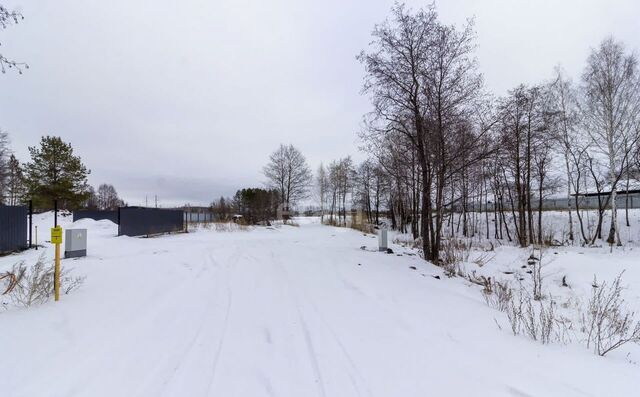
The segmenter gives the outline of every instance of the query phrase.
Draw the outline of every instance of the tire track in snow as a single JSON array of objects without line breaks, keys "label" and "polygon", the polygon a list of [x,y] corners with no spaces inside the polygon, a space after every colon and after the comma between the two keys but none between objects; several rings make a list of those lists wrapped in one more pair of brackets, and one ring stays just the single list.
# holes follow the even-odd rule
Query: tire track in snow
[{"label": "tire track in snow", "polygon": [[[342,341],[338,336],[335,330],[328,322],[318,309],[314,302],[310,300],[306,294],[304,294],[306,299],[315,312],[318,317],[331,335],[334,341],[338,346],[345,359],[355,375],[364,386],[365,391],[369,397],[373,397],[373,394],[366,381],[356,366],[355,362]],[[361,396],[360,388],[356,379],[353,374],[349,373],[350,379],[359,396]]]},{"label": "tire track in snow", "polygon": [[295,297],[296,303],[296,307],[298,315],[303,331],[305,342],[310,360],[313,368],[314,373],[316,377],[316,383],[318,386],[319,395],[322,397],[326,397],[326,392],[324,387],[324,383],[320,369],[312,339],[311,338],[306,321],[305,320],[300,309],[299,304],[297,297]]},{"label": "tire track in snow", "polygon": [[[215,310],[217,306],[216,303],[217,295],[211,294],[206,304],[208,307],[201,317],[201,320],[196,331],[177,361],[172,373],[163,383],[164,386],[160,395],[162,396],[167,395],[169,388],[165,386],[169,386],[173,382],[177,374],[182,368],[186,361],[193,353],[197,342],[202,341],[203,337],[206,337],[204,330],[215,325],[214,318]],[[204,255],[205,265],[199,267],[196,279],[200,279],[201,275],[208,271],[208,266],[213,266],[214,269],[218,269],[219,265],[213,256],[211,250],[207,250],[206,254]],[[226,308],[224,322],[226,324],[230,308],[230,297]],[[203,291],[208,291],[212,286],[202,281],[203,285]],[[220,278],[213,278],[215,280]],[[229,298],[229,290],[228,295]]]},{"label": "tire track in snow", "polygon": [[[242,252],[240,248],[236,248],[235,252],[231,257],[229,263],[226,267],[228,272],[225,274],[227,294],[227,307],[223,324],[222,331],[215,354],[214,355],[209,382],[207,387],[206,396],[211,395],[211,391],[215,380],[221,355],[224,345],[228,328],[230,314],[232,303],[232,293],[230,280],[231,276],[230,272],[235,267],[241,256]],[[217,264],[213,257],[210,253],[210,258],[213,263]]]},{"label": "tire track in snow", "polygon": [[[141,299],[134,302],[133,307],[140,308],[135,317],[130,318],[107,331],[102,330],[96,334],[81,335],[72,348],[66,350],[57,356],[58,361],[63,362],[72,361],[65,357],[78,356],[82,358],[73,364],[76,369],[75,374],[54,372],[49,374],[45,378],[37,380],[39,384],[47,384],[66,390],[63,394],[68,396],[83,395],[88,393],[87,388],[95,387],[91,382],[98,377],[98,373],[92,369],[102,366],[104,361],[113,362],[113,353],[128,345],[141,346],[140,351],[146,348],[152,348],[153,344],[148,337],[149,332],[148,325],[169,314],[175,309],[175,302],[176,296],[188,295],[193,292],[193,281],[198,280],[194,275],[182,277],[171,283],[166,283],[167,289],[161,294],[145,294]],[[149,395],[149,388],[154,388],[153,382],[146,374],[142,374],[135,385],[131,385],[128,395]],[[169,354],[162,354],[148,373],[159,373],[172,371],[165,361]],[[131,362],[137,358],[144,358],[137,349],[129,361],[122,361],[119,366],[136,368]],[[101,342],[92,355],[82,355],[81,352],[94,345],[97,337]],[[26,392],[34,387],[33,382],[26,382],[25,395],[33,395],[33,392]],[[158,340],[168,337],[171,327],[165,327]]]},{"label": "tire track in snow", "polygon": [[224,344],[228,327],[229,319],[229,315],[231,311],[232,295],[231,291],[232,290],[228,289],[228,302],[221,335],[216,351],[214,356],[213,363],[211,370],[211,374],[206,394],[208,397],[211,393],[211,390],[215,379],[221,354]]},{"label": "tire track in snow", "polygon": [[[299,296],[302,295],[303,298],[315,313],[317,317],[327,330],[338,347],[345,360],[350,368],[347,372],[350,381],[354,389],[358,396],[363,396],[361,389],[364,389],[367,396],[372,397],[374,396],[367,382],[358,369],[351,355],[347,350],[345,345],[339,337],[334,329],[322,314],[315,303],[304,291],[300,292],[290,280],[288,273],[282,264],[278,261],[278,265],[295,297],[298,312],[301,318],[300,300]],[[344,277],[341,276],[334,267],[334,270],[338,279],[345,281]],[[307,327],[305,322],[303,327]]]},{"label": "tire track in snow", "polygon": [[322,375],[319,364],[317,360],[317,356],[315,348],[305,319],[300,308],[299,299],[294,289],[284,268],[279,260],[277,260],[273,251],[271,251],[271,262],[277,267],[286,283],[292,297],[295,303],[296,311],[303,332],[303,336],[309,359],[315,377],[314,382],[317,386],[317,392],[320,397],[325,397],[327,396]]}]

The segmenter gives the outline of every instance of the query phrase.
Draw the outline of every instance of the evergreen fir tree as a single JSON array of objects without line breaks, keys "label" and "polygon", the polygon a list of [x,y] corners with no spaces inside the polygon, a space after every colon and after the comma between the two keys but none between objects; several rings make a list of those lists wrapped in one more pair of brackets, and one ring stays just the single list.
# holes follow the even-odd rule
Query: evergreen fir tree
[{"label": "evergreen fir tree", "polygon": [[21,165],[18,159],[12,154],[7,163],[7,174],[5,203],[12,206],[19,205],[24,201],[26,190],[23,172]]},{"label": "evergreen fir tree", "polygon": [[26,182],[28,193],[36,208],[51,208],[57,198],[59,208],[73,209],[81,206],[90,196],[89,187],[87,180],[87,176],[90,172],[83,164],[79,156],[74,156],[72,146],[65,142],[59,137],[46,136],[41,139],[40,147],[29,147],[31,161],[25,165]]}]

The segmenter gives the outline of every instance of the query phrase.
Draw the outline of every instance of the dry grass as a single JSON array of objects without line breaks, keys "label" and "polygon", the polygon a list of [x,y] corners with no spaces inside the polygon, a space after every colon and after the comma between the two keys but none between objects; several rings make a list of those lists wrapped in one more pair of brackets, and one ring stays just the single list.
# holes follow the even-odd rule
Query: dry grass
[{"label": "dry grass", "polygon": [[360,224],[352,224],[351,223],[350,228],[361,232],[367,234],[375,234],[376,230],[373,224],[366,223],[362,223]]},{"label": "dry grass", "polygon": [[[42,255],[33,266],[27,266],[24,261],[13,265],[12,269],[6,273],[12,275],[6,278],[12,280],[11,288],[7,290],[6,295],[15,306],[26,307],[44,303],[51,299],[54,293],[54,271],[55,267],[53,263],[47,263]],[[84,283],[85,277],[74,277],[69,275],[69,271],[65,268],[61,268],[61,293],[68,294],[79,287]]]},{"label": "dry grass", "polygon": [[586,342],[587,348],[592,348],[596,354],[602,356],[628,343],[640,343],[640,321],[635,318],[635,313],[629,310],[622,295],[623,289],[621,282],[622,273],[611,283],[602,282],[599,286],[594,276],[592,292],[587,308],[583,317],[583,331],[587,334]]}]

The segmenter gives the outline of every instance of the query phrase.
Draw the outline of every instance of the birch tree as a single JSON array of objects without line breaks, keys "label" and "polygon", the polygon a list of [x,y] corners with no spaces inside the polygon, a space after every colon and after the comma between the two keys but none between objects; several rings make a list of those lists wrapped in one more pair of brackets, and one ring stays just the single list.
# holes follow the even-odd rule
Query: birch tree
[{"label": "birch tree", "polygon": [[[571,159],[579,157],[579,133],[577,128],[579,119],[578,112],[578,106],[576,89],[571,80],[564,74],[563,70],[558,67],[555,71],[555,77],[548,87],[549,111],[553,113],[552,134],[554,141],[558,143],[558,151],[561,153],[566,173],[566,191],[568,207],[568,226],[569,240],[572,244],[575,237],[574,235],[572,214],[573,212],[571,203],[572,193],[572,186],[574,186],[574,174],[581,171]],[[573,192],[577,195],[577,191]]]},{"label": "birch tree", "polygon": [[318,203],[320,207],[321,215],[321,223],[324,222],[324,216],[326,208],[328,192],[329,188],[329,182],[327,172],[325,166],[321,163],[318,168],[316,176],[316,184],[315,184]]},{"label": "birch tree", "polygon": [[619,181],[624,174],[630,156],[637,145],[640,134],[638,123],[640,115],[640,77],[638,69],[638,60],[634,53],[626,53],[624,45],[611,38],[606,38],[597,49],[592,50],[582,77],[584,94],[584,102],[582,113],[586,129],[593,143],[593,147],[604,157],[608,168],[608,178],[610,193],[609,202],[611,213],[611,224],[607,239],[607,243],[621,245],[618,227],[616,200],[616,191]]}]

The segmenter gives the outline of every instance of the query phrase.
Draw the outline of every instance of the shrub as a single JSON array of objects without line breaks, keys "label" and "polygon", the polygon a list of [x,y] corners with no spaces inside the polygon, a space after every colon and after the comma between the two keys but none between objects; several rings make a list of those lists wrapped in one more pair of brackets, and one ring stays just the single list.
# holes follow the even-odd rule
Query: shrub
[{"label": "shrub", "polygon": [[[471,282],[483,286],[482,294],[487,305],[500,311],[505,312],[514,335],[525,335],[534,340],[546,344],[553,342],[565,343],[569,341],[568,330],[571,326],[571,322],[567,319],[557,315],[555,302],[550,295],[548,300],[543,300],[541,278],[537,282],[535,274],[530,292],[520,281],[518,289],[513,289],[508,281],[495,281],[491,277],[477,276],[474,271],[467,277]],[[528,262],[533,265],[532,261],[530,257]],[[537,267],[540,262],[536,259]]]},{"label": "shrub", "polygon": [[535,300],[542,300],[542,285],[543,281],[542,274],[542,259],[543,253],[540,249],[540,257],[536,258],[533,252],[528,259],[527,262],[531,269],[530,272],[532,278],[533,298]]},{"label": "shrub", "polygon": [[521,285],[520,289],[515,293],[511,294],[506,313],[514,335],[524,334],[534,340],[546,344],[553,342],[564,342],[568,341],[567,329],[570,324],[569,320],[558,316],[555,309],[555,302],[552,298],[547,301],[537,300]]},{"label": "shrub", "polygon": [[457,238],[452,238],[443,241],[442,248],[440,255],[439,265],[444,269],[445,274],[449,277],[453,277],[457,275],[465,275],[460,266],[461,263],[468,261],[471,249],[471,243]]},{"label": "shrub", "polygon": [[513,291],[508,282],[493,281],[491,277],[487,278],[480,276],[484,283],[483,296],[487,305],[500,311],[505,313],[508,309],[513,298]]},{"label": "shrub", "polygon": [[586,343],[588,348],[593,348],[595,353],[602,356],[630,342],[640,343],[640,321],[635,319],[635,313],[628,310],[622,297],[621,274],[610,284],[604,282],[598,286],[595,276],[587,311],[583,316],[583,329],[587,336]]},{"label": "shrub", "polygon": [[339,220],[337,218],[329,216],[325,216],[325,218],[323,222],[324,225],[333,226],[340,226]]},{"label": "shrub", "polygon": [[375,234],[375,230],[376,230],[374,225],[369,223],[350,223],[350,228],[361,232],[367,234]]},{"label": "shrub", "polygon": [[[54,277],[55,265],[46,263],[43,256],[40,256],[33,266],[27,266],[23,261],[13,265],[12,269],[7,274],[13,275],[10,278],[14,280],[14,284],[12,288],[8,290],[7,295],[12,303],[17,306],[26,307],[47,302],[54,294]],[[61,293],[68,294],[82,285],[85,279],[84,277],[71,277],[67,269],[61,268]]]}]

